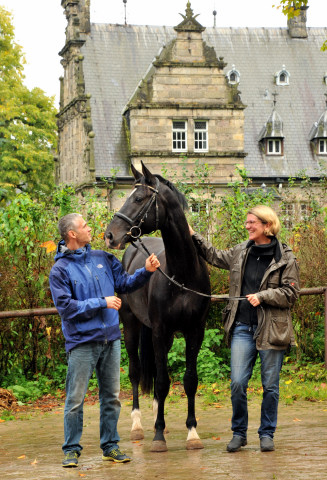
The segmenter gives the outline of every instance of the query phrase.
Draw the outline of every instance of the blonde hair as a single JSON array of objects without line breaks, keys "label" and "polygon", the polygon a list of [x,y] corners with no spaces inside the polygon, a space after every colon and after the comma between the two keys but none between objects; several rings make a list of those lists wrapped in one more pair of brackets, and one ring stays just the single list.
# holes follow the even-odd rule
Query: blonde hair
[{"label": "blonde hair", "polygon": [[270,224],[265,229],[264,233],[266,236],[277,235],[281,228],[279,219],[277,215],[273,209],[267,206],[263,205],[257,205],[249,210],[246,214],[251,214],[256,216],[263,224]]}]

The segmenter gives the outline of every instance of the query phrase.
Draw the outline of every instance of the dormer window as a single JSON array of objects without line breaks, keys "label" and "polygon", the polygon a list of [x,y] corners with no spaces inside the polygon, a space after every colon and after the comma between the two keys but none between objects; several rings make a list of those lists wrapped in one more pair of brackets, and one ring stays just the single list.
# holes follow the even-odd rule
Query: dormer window
[{"label": "dormer window", "polygon": [[326,110],[323,112],[318,121],[314,123],[310,133],[310,138],[316,155],[327,155],[327,102],[326,104]]},{"label": "dormer window", "polygon": [[282,140],[280,139],[266,139],[266,154],[269,155],[282,155]]},{"label": "dormer window", "polygon": [[226,74],[226,77],[230,85],[231,84],[236,84],[240,82],[240,74],[238,70],[236,70],[235,65],[232,65],[232,69]]},{"label": "dormer window", "polygon": [[319,149],[318,153],[321,155],[327,155],[327,139],[319,139]]},{"label": "dormer window", "polygon": [[282,70],[278,72],[275,73],[276,85],[282,86],[289,85],[290,81],[290,73],[286,70],[285,65],[283,65]]},{"label": "dormer window", "polygon": [[[272,112],[266,123],[262,129],[259,138],[259,142],[261,145],[262,152],[267,156],[280,156],[284,154],[283,152],[284,144],[283,123],[280,115],[276,112],[275,107],[276,100],[274,100],[274,107]],[[276,94],[273,95],[276,96]]]}]

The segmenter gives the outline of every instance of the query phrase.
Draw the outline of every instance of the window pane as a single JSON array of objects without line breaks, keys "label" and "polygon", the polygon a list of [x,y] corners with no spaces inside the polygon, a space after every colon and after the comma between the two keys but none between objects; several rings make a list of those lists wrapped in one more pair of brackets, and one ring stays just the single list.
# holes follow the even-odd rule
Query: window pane
[{"label": "window pane", "polygon": [[275,142],[275,152],[278,153],[280,152],[280,142],[281,141],[277,140]]},{"label": "window pane", "polygon": [[208,122],[202,121],[195,121],[195,129],[198,130],[206,130],[206,123]]},{"label": "window pane", "polygon": [[274,141],[270,140],[268,142],[268,151],[269,153],[273,153],[273,142]]},{"label": "window pane", "polygon": [[173,128],[176,129],[185,129],[185,123],[187,122],[183,121],[174,121],[173,124]]}]

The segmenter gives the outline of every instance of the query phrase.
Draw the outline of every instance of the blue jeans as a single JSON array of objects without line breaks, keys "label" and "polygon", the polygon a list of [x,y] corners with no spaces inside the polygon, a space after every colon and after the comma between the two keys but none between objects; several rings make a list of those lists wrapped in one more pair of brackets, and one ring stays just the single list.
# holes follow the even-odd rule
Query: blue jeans
[{"label": "blue jeans", "polygon": [[66,398],[64,414],[64,429],[65,441],[62,447],[65,454],[70,451],[80,452],[83,448],[80,444],[83,427],[83,404],[89,381],[95,369],[99,387],[100,415],[100,446],[105,452],[116,448],[120,438],[117,431],[117,424],[119,417],[121,405],[119,400],[120,382],[120,354],[121,348],[120,339],[107,343],[88,343],[79,345],[70,351],[68,355],[68,368],[66,380]]},{"label": "blue jeans", "polygon": [[255,341],[253,338],[256,326],[252,327],[242,324],[236,324],[232,335],[231,350],[231,396],[233,412],[232,419],[232,427],[233,434],[246,438],[248,423],[247,394],[248,383],[252,374],[258,352],[261,360],[261,378],[263,389],[263,398],[261,408],[261,423],[258,432],[260,438],[265,436],[273,438],[277,423],[277,416],[279,397],[279,376],[283,361],[285,350],[257,350]]}]

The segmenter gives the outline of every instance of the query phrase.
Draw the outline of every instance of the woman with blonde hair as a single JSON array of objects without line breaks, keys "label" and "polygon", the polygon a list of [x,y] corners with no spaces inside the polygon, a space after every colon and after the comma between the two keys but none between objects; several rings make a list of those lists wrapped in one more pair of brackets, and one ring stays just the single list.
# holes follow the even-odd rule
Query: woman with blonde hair
[{"label": "woman with blonde hair", "polygon": [[227,446],[227,452],[235,452],[247,444],[248,413],[247,404],[247,389],[258,354],[261,360],[261,377],[263,389],[263,398],[261,408],[261,420],[258,432],[260,440],[260,449],[265,452],[274,450],[274,435],[276,428],[279,397],[279,376],[285,352],[289,345],[294,344],[294,337],[290,310],[299,295],[299,272],[295,256],[287,245],[281,243],[276,237],[280,229],[280,222],[274,210],[264,205],[258,205],[248,211],[245,226],[248,232],[249,239],[228,250],[218,250],[210,244],[190,227],[190,232],[200,254],[211,265],[230,271],[230,300],[223,312],[224,326],[231,345],[231,396],[233,412],[232,423],[233,438]]}]

